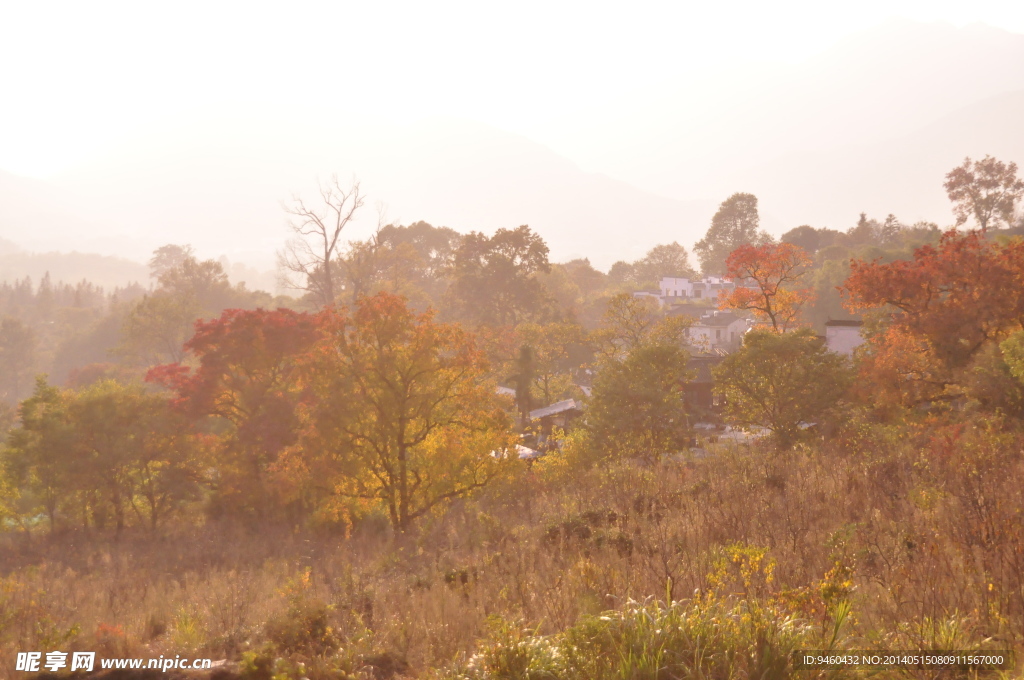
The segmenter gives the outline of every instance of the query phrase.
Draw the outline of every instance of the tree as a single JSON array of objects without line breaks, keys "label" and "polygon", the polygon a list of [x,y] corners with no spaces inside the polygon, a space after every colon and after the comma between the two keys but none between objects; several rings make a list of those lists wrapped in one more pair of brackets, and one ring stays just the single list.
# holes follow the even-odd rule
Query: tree
[{"label": "tree", "polygon": [[500,229],[490,238],[479,232],[473,232],[466,236],[454,254],[452,269],[453,280],[449,291],[453,304],[463,317],[482,324],[513,325],[524,320],[541,318],[547,315],[550,302],[543,285],[534,275],[539,272],[549,272],[548,248],[541,237],[524,225],[512,230]]},{"label": "tree", "polygon": [[655,246],[639,261],[635,265],[637,278],[646,283],[652,283],[656,287],[662,277],[694,277],[695,273],[689,261],[689,255],[684,247],[677,242]]},{"label": "tree", "polygon": [[802,225],[791,230],[782,235],[780,239],[781,243],[790,243],[802,248],[812,255],[822,249],[835,244],[840,241],[843,234],[837,230],[826,228],[817,229],[808,225]]},{"label": "tree", "polygon": [[770,325],[774,332],[786,332],[795,322],[802,307],[812,296],[811,290],[794,288],[812,261],[804,249],[789,243],[757,245],[743,245],[732,252],[726,260],[727,275],[739,283],[752,282],[753,286],[748,287],[737,285],[729,295],[720,301],[721,307],[751,311],[760,325]]},{"label": "tree", "polygon": [[320,192],[322,206],[318,208],[309,206],[299,197],[294,197],[291,205],[283,208],[293,218],[288,224],[294,236],[279,254],[279,266],[284,272],[283,278],[288,286],[308,292],[320,307],[332,306],[337,300],[337,282],[338,274],[336,261],[342,232],[353,220],[357,211],[363,206],[364,198],[361,194],[359,183],[354,181],[349,188],[343,189],[339,183],[337,177],[333,176],[330,182],[321,185]]},{"label": "tree", "polygon": [[[851,261],[851,274],[842,288],[848,310],[880,309],[885,321],[868,339],[876,361],[887,362],[905,379],[929,384],[933,388],[920,393],[919,399],[930,400],[941,394],[947,386],[961,384],[959,375],[988,343],[1001,341],[1009,334],[1024,327],[1024,296],[1020,295],[1024,280],[1024,243],[1017,241],[1000,244],[986,238],[982,231],[959,232],[950,229],[936,246],[925,245],[915,249],[912,260],[900,260],[888,263]],[[897,341],[900,346],[915,347],[914,353],[893,354]],[[910,361],[911,355],[916,359],[901,369],[901,361]]]},{"label": "tree", "polygon": [[[575,374],[589,362],[593,353],[585,330],[578,324],[571,322],[554,322],[546,324],[525,323],[515,330],[521,344],[517,369],[523,362],[523,350],[528,350],[530,371],[528,390],[536,390],[543,405],[548,405],[561,398],[566,398],[575,383]],[[523,371],[517,370],[517,376],[524,375]]]},{"label": "tree", "polygon": [[340,279],[344,281],[346,304],[354,304],[359,297],[372,295],[383,290],[408,297],[411,303],[419,309],[425,309],[429,306],[437,306],[447,288],[453,254],[462,237],[452,229],[433,226],[423,221],[407,226],[387,225],[381,228],[369,239],[351,243],[347,251],[339,260]]},{"label": "tree", "polygon": [[244,311],[226,310],[219,319],[197,322],[195,335],[184,347],[199,362],[195,370],[177,363],[152,368],[146,379],[176,391],[175,407],[194,420],[214,419],[213,430],[219,433],[220,500],[230,507],[262,513],[274,491],[267,485],[267,477],[284,449],[295,442],[299,425],[296,413],[300,400],[297,375],[300,356],[310,349],[320,334],[320,318],[284,309]]},{"label": "tree", "polygon": [[121,331],[121,341],[117,350],[122,357],[144,366],[167,362],[180,362],[186,353],[182,345],[192,336],[194,322],[203,315],[197,301],[191,297],[177,297],[161,293],[148,295],[131,308],[124,319]]},{"label": "tree", "polygon": [[804,329],[782,334],[764,330],[752,330],[745,335],[743,347],[728,356],[713,370],[717,391],[725,400],[725,413],[727,421],[743,427],[758,426],[768,429],[781,447],[788,447],[798,438],[802,426],[820,418],[837,403],[852,382],[852,374],[845,358],[829,351],[811,329]]},{"label": "tree", "polygon": [[166,397],[148,391],[139,385],[128,385],[104,380],[72,396],[68,409],[69,421],[75,433],[75,454],[73,466],[76,473],[78,490],[87,494],[96,492],[113,513],[116,533],[120,534],[126,524],[128,512],[132,510],[154,531],[161,520],[183,501],[197,495],[198,475],[192,453],[193,443],[185,423],[170,410]]},{"label": "tree", "polygon": [[75,444],[75,435],[67,413],[69,394],[48,384],[44,378],[37,378],[34,394],[22,403],[20,409],[20,425],[9,434],[6,453],[13,478],[23,493],[23,508],[26,515],[42,511],[48,519],[51,532],[55,529],[58,511],[66,500],[72,477],[72,454]]},{"label": "tree", "polygon": [[0,401],[15,402],[20,399],[31,385],[31,377],[35,362],[36,339],[32,329],[18,319],[7,317],[0,320]]},{"label": "tree", "polygon": [[619,285],[625,285],[635,288],[657,288],[662,277],[694,277],[695,273],[690,263],[686,249],[677,242],[655,246],[642,258],[632,263],[621,261],[613,264],[609,276],[612,281]]},{"label": "tree", "polygon": [[188,258],[194,258],[195,253],[194,248],[190,245],[181,245],[167,244],[156,249],[148,263],[151,278],[158,279],[163,275],[173,269],[178,267]]},{"label": "tree", "polygon": [[685,348],[689,345],[688,330],[694,320],[686,316],[661,316],[654,301],[624,293],[612,297],[607,304],[601,327],[592,336],[593,345],[605,357],[620,360],[636,348],[646,344],[667,344]]},{"label": "tree", "polygon": [[770,242],[771,238],[765,233],[759,230],[758,202],[756,196],[746,193],[735,193],[722,203],[713,218],[709,229],[704,238],[695,245],[694,250],[701,262],[701,268],[704,275],[720,275],[725,271],[727,256],[741,245],[750,244],[757,245]]},{"label": "tree", "polygon": [[178,264],[163,271],[158,277],[159,290],[175,298],[194,300],[199,309],[206,314],[217,314],[221,311],[238,303],[236,292],[232,287],[221,263],[214,260],[201,261],[191,256],[186,256]]},{"label": "tree", "polygon": [[359,301],[350,321],[333,315],[327,333],[307,359],[304,381],[313,396],[306,414],[302,441],[292,449],[296,457],[317,457],[332,474],[318,474],[313,481],[329,483],[324,490],[340,502],[356,501],[383,505],[396,532],[406,532],[417,518],[450,501],[485,486],[509,461],[491,453],[508,450],[512,445],[510,423],[492,386],[484,380],[486,365],[471,336],[457,326],[437,323],[430,312],[416,315],[400,297],[383,293]]},{"label": "tree", "polygon": [[684,388],[693,375],[688,369],[689,353],[677,345],[654,343],[635,346],[622,361],[608,360],[602,366],[595,381],[587,412],[587,429],[594,448],[606,456],[642,457],[651,460],[663,454],[678,452],[687,446],[692,433],[687,417]]},{"label": "tree", "polygon": [[159,260],[158,288],[134,305],[125,317],[122,327],[122,339],[117,351],[123,356],[132,358],[135,362],[146,366],[164,362],[179,362],[183,357],[183,343],[192,336],[196,319],[217,316],[226,308],[247,306],[264,294],[251,294],[241,285],[232,287],[220,263],[213,260],[199,261],[188,253],[188,247],[165,246],[155,251],[153,260]]},{"label": "tree", "polygon": [[521,423],[529,423],[529,414],[533,407],[533,397],[532,393],[536,376],[536,358],[532,347],[526,344],[520,346],[518,353],[513,363],[513,372],[508,378],[515,386],[515,403],[519,410],[520,419]]},{"label": "tree", "polygon": [[987,155],[981,161],[972,161],[968,156],[962,164],[947,173],[944,186],[953,205],[957,227],[964,224],[973,217],[983,231],[990,223],[997,224],[1001,222],[1009,226],[1013,220],[1016,203],[1024,196],[1024,180],[1017,178],[1017,163],[1004,163]]}]

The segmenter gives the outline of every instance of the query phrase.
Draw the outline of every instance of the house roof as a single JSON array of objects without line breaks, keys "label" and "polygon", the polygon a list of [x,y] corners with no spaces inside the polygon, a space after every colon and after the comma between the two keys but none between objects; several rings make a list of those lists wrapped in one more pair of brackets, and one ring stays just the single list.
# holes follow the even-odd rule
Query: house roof
[{"label": "house roof", "polygon": [[518,456],[520,460],[531,460],[542,456],[543,454],[540,452],[520,444],[516,446]]},{"label": "house roof", "polygon": [[864,323],[860,320],[828,320],[825,325],[827,327],[861,327]]},{"label": "house roof", "polygon": [[730,311],[719,311],[703,315],[695,325],[697,326],[718,327],[725,327],[743,319]]},{"label": "house roof", "polygon": [[534,420],[573,410],[579,410],[579,406],[574,399],[567,399],[542,408],[530,411],[530,419]]}]

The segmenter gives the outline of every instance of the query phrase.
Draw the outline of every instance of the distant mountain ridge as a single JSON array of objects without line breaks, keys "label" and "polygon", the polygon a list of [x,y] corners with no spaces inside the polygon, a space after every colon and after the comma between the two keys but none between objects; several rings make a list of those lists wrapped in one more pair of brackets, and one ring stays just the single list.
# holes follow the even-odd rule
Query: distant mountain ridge
[{"label": "distant mountain ridge", "polygon": [[221,255],[268,270],[287,235],[281,203],[294,193],[313,198],[315,177],[358,175],[370,200],[349,238],[366,238],[376,220],[372,203],[384,200],[390,220],[408,223],[420,219],[466,232],[529,224],[548,241],[555,261],[584,255],[604,269],[618,259],[635,259],[656,243],[679,241],[688,247],[701,238],[718,203],[737,190],[755,193],[760,199],[763,225],[775,235],[800,224],[846,228],[864,211],[877,218],[893,212],[906,223],[924,219],[947,225],[952,219],[942,187],[943,175],[966,156],[994,156],[1024,164],[1024,36],[980,25],[957,29],[947,25],[894,22],[854,36],[804,64],[721,84],[719,99],[709,99],[704,90],[667,89],[636,101],[631,117],[607,124],[586,141],[603,172],[588,172],[570,158],[528,138],[478,122],[436,118],[409,125],[368,122],[260,119],[257,113],[242,112],[237,119],[196,120],[154,130],[111,153],[44,183],[0,173],[0,236],[35,250],[91,250],[140,259],[161,243],[193,243],[204,257]]}]

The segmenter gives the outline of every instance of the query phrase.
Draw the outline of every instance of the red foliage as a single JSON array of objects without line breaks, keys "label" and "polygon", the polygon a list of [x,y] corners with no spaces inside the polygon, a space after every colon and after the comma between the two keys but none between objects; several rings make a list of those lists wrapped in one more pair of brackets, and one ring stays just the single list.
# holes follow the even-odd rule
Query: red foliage
[{"label": "red foliage", "polygon": [[326,311],[316,316],[284,309],[251,311],[234,309],[225,311],[218,319],[196,323],[196,334],[184,346],[200,363],[195,371],[177,364],[153,367],[146,379],[167,386],[177,393],[176,406],[192,418],[218,417],[227,421],[229,427],[217,426],[223,459],[232,472],[221,471],[225,492],[236,494],[237,503],[256,504],[265,496],[260,479],[285,448],[295,442],[299,428],[296,410],[303,397],[297,379],[299,358],[311,348],[320,335],[325,318],[336,313]]},{"label": "red foliage", "polygon": [[840,289],[847,299],[845,304],[851,311],[886,305],[892,309],[891,320],[892,326],[926,342],[938,362],[948,370],[965,366],[986,343],[1024,326],[1024,245],[1018,240],[1003,246],[987,239],[982,231],[960,232],[950,229],[936,246],[926,245],[915,250],[913,260],[888,263],[856,261],[851,262],[851,275]]}]

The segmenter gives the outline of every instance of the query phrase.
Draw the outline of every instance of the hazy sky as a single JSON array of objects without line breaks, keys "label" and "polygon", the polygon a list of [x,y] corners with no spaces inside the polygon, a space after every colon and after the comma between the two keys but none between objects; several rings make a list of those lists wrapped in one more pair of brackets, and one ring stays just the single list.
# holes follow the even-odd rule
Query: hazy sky
[{"label": "hazy sky", "polygon": [[0,170],[42,177],[64,170],[131,136],[169,120],[236,114],[251,110],[286,121],[374,118],[405,122],[436,114],[471,119],[529,136],[568,155],[590,141],[584,138],[591,119],[613,120],[632,95],[695,78],[711,79],[718,70],[756,69],[758,63],[800,61],[852,33],[896,17],[927,21],[943,20],[959,26],[978,21],[1024,34],[1024,1],[863,0],[857,3],[759,2],[624,3],[576,2],[424,2],[218,3],[7,2],[0,4]]}]

